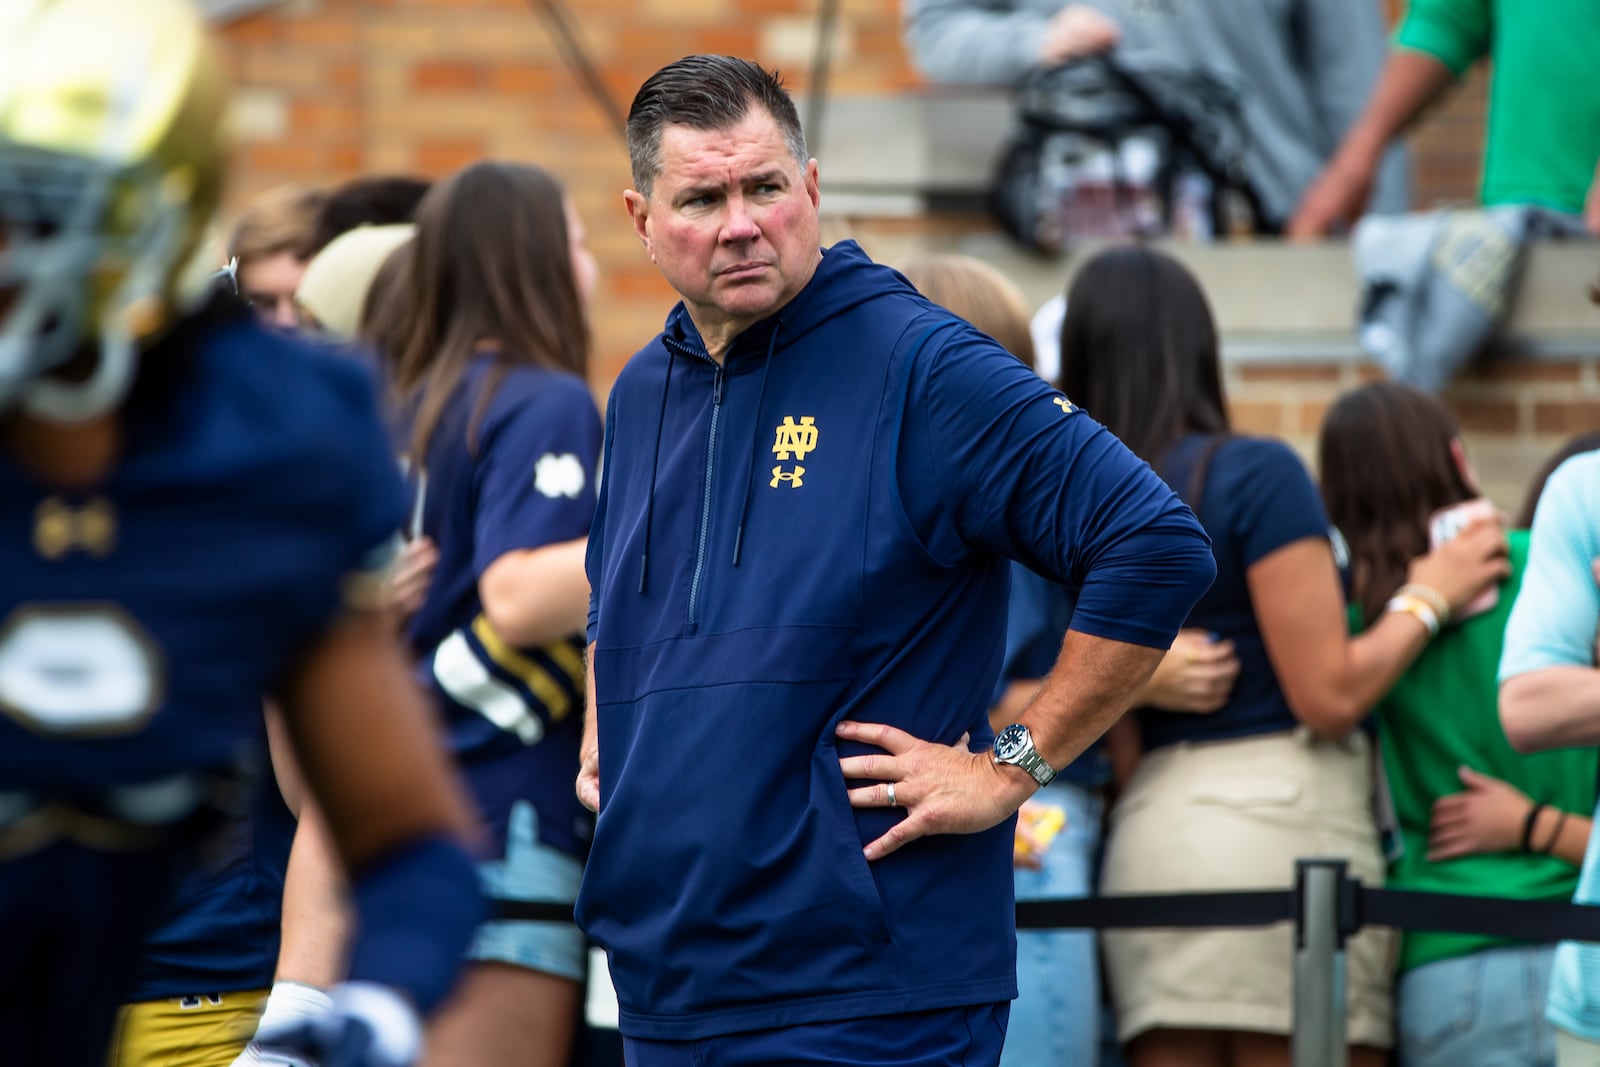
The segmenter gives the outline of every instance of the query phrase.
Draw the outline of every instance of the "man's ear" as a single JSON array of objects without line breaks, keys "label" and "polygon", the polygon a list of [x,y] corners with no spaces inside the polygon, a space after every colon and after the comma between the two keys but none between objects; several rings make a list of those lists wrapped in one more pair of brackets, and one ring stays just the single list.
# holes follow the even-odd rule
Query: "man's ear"
[{"label": "man's ear", "polygon": [[624,190],[625,204],[636,234],[654,262],[649,229],[649,201],[644,195],[632,189]]}]

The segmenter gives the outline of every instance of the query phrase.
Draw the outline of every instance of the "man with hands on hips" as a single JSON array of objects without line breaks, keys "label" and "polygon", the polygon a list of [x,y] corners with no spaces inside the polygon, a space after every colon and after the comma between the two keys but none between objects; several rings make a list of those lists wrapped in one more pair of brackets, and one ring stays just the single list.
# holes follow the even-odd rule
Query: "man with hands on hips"
[{"label": "man with hands on hips", "polygon": [[[688,56],[651,75],[634,99],[628,127],[634,187],[624,195],[637,237],[681,298],[662,332],[625,367],[609,397],[601,494],[590,538],[589,708],[577,792],[600,815],[577,907],[578,922],[608,953],[628,1062],[633,1066],[996,1063],[1016,982],[1012,864],[1013,816],[1021,803],[1122,714],[1215,574],[1208,541],[1186,506],[1116,439],[989,338],[929,302],[851,242],[819,247],[819,179],[791,100],[774,74],[732,56]],[[995,742],[986,717],[1003,649],[1010,558],[1074,585],[1079,597],[1059,662],[1035,698]]]}]

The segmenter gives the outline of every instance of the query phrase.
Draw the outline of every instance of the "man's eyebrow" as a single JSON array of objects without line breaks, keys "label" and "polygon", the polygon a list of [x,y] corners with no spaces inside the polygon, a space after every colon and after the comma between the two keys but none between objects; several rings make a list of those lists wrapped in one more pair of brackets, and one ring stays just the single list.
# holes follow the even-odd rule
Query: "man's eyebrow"
[{"label": "man's eyebrow", "polygon": [[725,184],[718,181],[708,181],[687,186],[679,190],[673,199],[675,203],[683,203],[704,195],[719,193],[724,190]]}]

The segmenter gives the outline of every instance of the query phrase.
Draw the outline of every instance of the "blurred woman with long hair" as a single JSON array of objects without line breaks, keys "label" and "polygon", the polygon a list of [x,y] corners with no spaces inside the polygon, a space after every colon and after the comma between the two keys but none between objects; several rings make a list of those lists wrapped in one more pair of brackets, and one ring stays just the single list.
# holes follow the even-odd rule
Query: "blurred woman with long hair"
[{"label": "blurred woman with long hair", "polygon": [[[1440,551],[1407,560],[1408,597],[1359,637],[1348,638],[1337,544],[1315,487],[1299,458],[1282,441],[1232,434],[1225,403],[1215,327],[1201,287],[1175,259],[1137,245],[1104,251],[1085,264],[1070,287],[1062,333],[1062,388],[1119,436],[1190,504],[1213,541],[1218,577],[1185,624],[1233,642],[1241,670],[1226,703],[1208,714],[1136,710],[1144,756],[1110,818],[1102,891],[1124,893],[1289,887],[1298,856],[1341,856],[1364,882],[1381,883],[1384,871],[1371,804],[1373,759],[1362,721],[1448,615],[1504,574],[1504,539],[1495,523],[1480,523]],[[1119,1029],[1133,1067],[1234,1067],[1290,1063],[1289,929],[1282,925],[1260,931],[1108,932],[1103,941]],[[1352,1064],[1381,1064],[1392,1040],[1390,934],[1369,928],[1348,949],[1348,1028]]]},{"label": "blurred woman with long hair", "polygon": [[[1092,1067],[1099,1063],[1101,1015],[1100,969],[1094,932],[1085,930],[1018,931],[1018,997],[1013,1003],[1000,1067],[1046,1064]],[[1017,900],[1085,897],[1091,892],[1101,836],[1104,797],[1119,763],[1119,746],[1102,741],[1091,746],[1021,808],[1014,855]],[[1014,721],[1035,695],[1059,655],[1075,601],[1068,588],[1013,562],[1004,660],[990,720],[997,730]],[[922,294],[992,337],[1031,368],[1035,366],[1026,300],[1013,282],[988,263],[962,255],[925,255],[904,265],[903,272]],[[1222,705],[1239,667],[1228,642],[1209,642],[1197,631],[1183,631],[1136,701],[1177,711],[1205,712]]]},{"label": "blurred woman with long hair", "polygon": [[[1497,675],[1506,624],[1527,563],[1528,533],[1522,528],[1509,533],[1510,575],[1483,609],[1444,628],[1376,706],[1383,759],[1400,833],[1388,879],[1397,888],[1521,899],[1568,900],[1575,890],[1595,799],[1596,755],[1593,749],[1565,749],[1530,755],[1515,753],[1500,725]],[[1406,385],[1381,381],[1344,394],[1328,411],[1319,440],[1324,501],[1350,548],[1351,612],[1357,630],[1371,626],[1406,580],[1410,560],[1430,546],[1430,517],[1458,505],[1485,506],[1454,420],[1439,398]],[[1407,931],[1402,938],[1397,997],[1398,1047],[1401,1067],[1553,1067],[1556,1035],[1542,1012],[1555,946],[1516,945],[1477,935]]]},{"label": "blurred woman with long hair", "polygon": [[[394,262],[398,287],[385,287],[383,317],[392,391],[403,423],[414,502],[411,536],[430,539],[438,556],[426,595],[406,628],[421,678],[443,707],[449,739],[490,838],[481,877],[495,899],[574,901],[592,824],[573,794],[584,705],[583,636],[589,598],[582,557],[594,511],[602,425],[586,381],[589,342],[586,303],[595,274],[575,212],[555,179],[535,166],[482,161],[433,186],[419,207],[415,237]],[[576,1019],[586,958],[584,939],[574,925],[491,920],[480,928],[460,992],[430,1032],[431,1065],[502,1063],[565,1065]]]}]

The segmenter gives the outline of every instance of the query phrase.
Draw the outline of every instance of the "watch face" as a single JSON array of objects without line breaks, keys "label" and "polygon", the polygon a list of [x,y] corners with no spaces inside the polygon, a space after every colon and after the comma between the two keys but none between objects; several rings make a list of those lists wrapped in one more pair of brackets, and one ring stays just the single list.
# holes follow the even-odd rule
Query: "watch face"
[{"label": "watch face", "polygon": [[1029,736],[1025,727],[1020,724],[1013,724],[1006,727],[997,735],[994,745],[995,758],[1001,760],[1009,760],[1021,755],[1028,746]]}]

